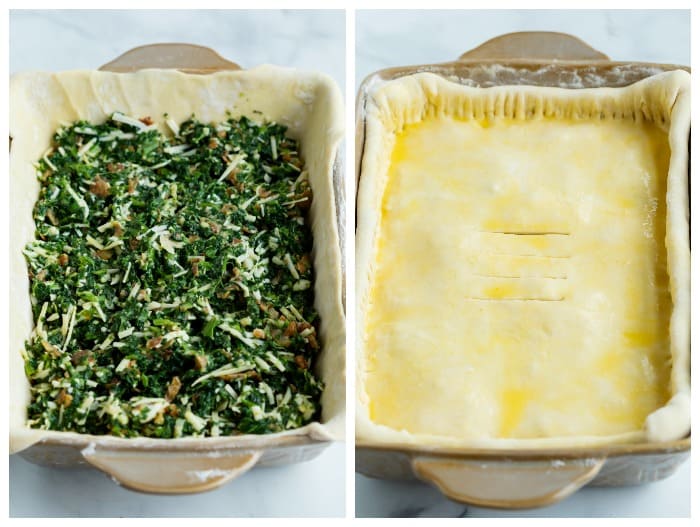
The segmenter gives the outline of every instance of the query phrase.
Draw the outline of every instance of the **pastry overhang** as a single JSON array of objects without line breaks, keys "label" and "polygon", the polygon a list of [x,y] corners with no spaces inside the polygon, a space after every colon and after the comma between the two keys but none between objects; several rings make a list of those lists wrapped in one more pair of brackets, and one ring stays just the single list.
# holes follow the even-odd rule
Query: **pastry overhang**
[{"label": "pastry overhang", "polygon": [[470,444],[570,444],[679,438],[688,431],[688,246],[686,169],[687,143],[687,73],[673,71],[621,89],[570,90],[531,87],[467,88],[424,73],[385,83],[370,96],[358,212],[358,435],[382,440]]},{"label": "pastry overhang", "polygon": [[[53,133],[60,125],[80,119],[101,123],[116,111],[137,116],[151,116],[166,133],[163,116],[167,113],[174,122],[181,122],[194,115],[203,121],[214,122],[245,115],[255,119],[279,122],[288,127],[290,136],[299,139],[314,195],[309,215],[314,238],[315,304],[320,316],[320,339],[323,350],[316,370],[327,385],[322,397],[322,421],[274,435],[309,436],[322,441],[341,436],[344,428],[345,391],[345,336],[343,307],[341,301],[341,259],[336,222],[336,206],[333,182],[333,166],[343,132],[342,101],[339,90],[330,78],[322,74],[268,65],[240,71],[225,71],[202,75],[155,69],[123,74],[99,71],[27,72],[13,75],[10,85],[10,185],[12,225],[10,239],[10,296],[13,300],[10,322],[10,447],[12,454],[41,441],[81,442],[96,437],[66,432],[33,430],[26,426],[26,408],[29,401],[29,388],[20,351],[33,326],[26,265],[21,250],[34,236],[33,208],[39,189],[34,164],[50,146]],[[100,442],[132,447],[151,446],[160,440],[149,438],[122,439],[100,436]],[[221,438],[229,445],[246,440],[245,435],[234,438]]]}]

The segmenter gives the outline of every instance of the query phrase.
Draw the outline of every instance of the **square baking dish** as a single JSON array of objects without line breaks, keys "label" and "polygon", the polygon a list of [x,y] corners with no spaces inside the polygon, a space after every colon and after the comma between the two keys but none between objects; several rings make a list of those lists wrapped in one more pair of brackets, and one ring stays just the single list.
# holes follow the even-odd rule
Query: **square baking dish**
[{"label": "square baking dish", "polygon": [[[489,441],[446,440],[441,434],[412,433],[374,424],[365,385],[365,372],[379,367],[365,362],[365,347],[371,339],[363,334],[370,295],[369,275],[375,272],[373,256],[379,209],[396,206],[405,211],[417,206],[410,196],[402,202],[389,202],[378,180],[386,170],[391,139],[380,130],[398,123],[414,123],[423,110],[433,116],[446,108],[459,119],[474,119],[488,129],[490,111],[501,117],[518,113],[527,117],[531,108],[549,118],[562,115],[558,108],[571,108],[573,119],[585,118],[573,102],[578,96],[574,90],[536,90],[528,86],[551,86],[563,88],[622,87],[656,74],[684,68],[667,65],[614,63],[571,36],[547,33],[521,33],[499,37],[470,52],[457,62],[383,70],[366,79],[359,90],[357,106],[357,168],[359,181],[357,247],[357,388],[356,403],[357,471],[376,477],[417,477],[436,484],[447,496],[468,503],[507,508],[540,506],[561,499],[595,478],[595,484],[626,484],[657,479],[674,469],[685,457],[689,439],[674,440],[684,433],[682,425],[670,434],[631,435],[608,441],[545,441],[524,439]],[[681,263],[671,269],[674,310],[670,325],[675,326],[674,365],[672,392],[680,393],[658,417],[663,421],[669,413],[688,414],[688,296],[687,179],[687,117],[677,118],[688,109],[687,87],[676,93],[671,76],[677,75],[681,86],[686,85],[685,73],[657,77],[671,82],[661,90],[661,99],[677,105],[676,122],[671,124],[671,166],[669,178],[670,220],[676,228],[667,243],[672,254]],[[606,102],[590,111],[610,116],[655,111],[641,91],[652,82],[640,83],[626,103],[613,103],[620,91],[604,90]],[[566,290],[552,280],[546,289],[537,288],[534,300],[560,300]],[[492,300],[493,288],[474,287],[473,300]],[[488,235],[544,234],[540,232],[511,232],[499,225]],[[672,467],[657,463],[668,454],[676,461]],[[522,88],[476,90],[472,88],[522,85]],[[407,104],[408,99],[425,101],[425,106]],[[563,240],[567,229],[557,229],[556,236]],[[669,119],[668,112],[664,117],[645,115],[652,120]],[[505,286],[498,289],[497,295],[509,294]],[[394,311],[402,307],[399,296]],[[363,181],[364,171],[372,176]],[[543,99],[531,99],[547,92]],[[521,218],[516,211],[511,219]]]},{"label": "square baking dish", "polygon": [[[173,44],[138,47],[97,71],[75,71],[56,73],[22,73],[12,76],[10,88],[10,181],[12,225],[10,267],[12,274],[11,349],[18,352],[10,354],[10,451],[42,465],[67,466],[88,462],[112,476],[117,482],[136,490],[161,493],[195,492],[215,488],[259,464],[265,466],[303,461],[315,457],[332,441],[343,438],[345,413],[345,328],[342,298],[342,264],[338,225],[342,223],[343,204],[339,150],[344,128],[341,95],[335,83],[325,75],[269,65],[243,70],[208,49],[190,45]],[[234,116],[263,117],[287,126],[289,135],[300,141],[314,197],[309,214],[314,241],[312,255],[315,272],[315,307],[319,313],[321,349],[315,370],[326,386],[321,398],[321,421],[281,433],[229,437],[165,439],[141,438],[130,439],[31,429],[26,426],[26,408],[29,401],[29,387],[19,351],[34,325],[29,303],[27,272],[21,249],[34,237],[32,211],[39,189],[33,165],[49,147],[53,133],[59,125],[79,119],[100,123],[116,110],[138,116],[161,116],[166,113],[177,123],[193,115],[205,121],[225,120],[228,111]]]}]

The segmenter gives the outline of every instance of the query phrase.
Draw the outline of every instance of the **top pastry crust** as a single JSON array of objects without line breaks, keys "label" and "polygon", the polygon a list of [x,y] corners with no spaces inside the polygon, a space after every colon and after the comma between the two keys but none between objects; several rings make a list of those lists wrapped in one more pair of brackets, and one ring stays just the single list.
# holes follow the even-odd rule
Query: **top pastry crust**
[{"label": "top pastry crust", "polygon": [[[327,386],[322,396],[322,423],[315,423],[273,436],[310,436],[324,441],[342,436],[344,421],[344,345],[345,337],[341,293],[341,265],[333,184],[333,166],[343,131],[342,104],[338,88],[326,75],[273,66],[261,66],[250,70],[197,75],[186,74],[170,70],[147,70],[127,74],[87,71],[21,73],[12,77],[10,88],[10,134],[12,138],[10,161],[10,187],[12,207],[12,225],[10,242],[11,296],[13,303],[10,325],[10,409],[11,451],[16,452],[46,438],[79,442],[90,437],[68,432],[55,432],[31,429],[26,426],[26,408],[30,395],[20,352],[33,327],[28,290],[27,270],[21,250],[34,236],[32,211],[39,189],[34,164],[50,146],[52,135],[60,125],[80,119],[102,123],[114,112],[151,117],[166,134],[164,114],[177,123],[193,116],[204,122],[215,122],[244,115],[254,119],[275,121],[287,126],[290,136],[299,140],[314,196],[309,214],[314,241],[315,306],[321,318],[320,337],[322,349],[316,371]],[[212,447],[217,442],[264,446],[267,437],[211,438],[205,442]],[[126,439],[102,437],[104,443],[134,446],[152,446],[162,440],[147,438]],[[198,442],[200,438],[165,441]]]},{"label": "top pastry crust", "polygon": [[358,206],[357,259],[358,309],[357,436],[367,440],[453,446],[567,446],[678,439],[689,432],[689,280],[687,142],[689,126],[688,73],[677,71],[652,77],[628,87],[574,90],[530,87],[468,88],[431,74],[417,74],[382,84],[367,97],[366,138]]}]

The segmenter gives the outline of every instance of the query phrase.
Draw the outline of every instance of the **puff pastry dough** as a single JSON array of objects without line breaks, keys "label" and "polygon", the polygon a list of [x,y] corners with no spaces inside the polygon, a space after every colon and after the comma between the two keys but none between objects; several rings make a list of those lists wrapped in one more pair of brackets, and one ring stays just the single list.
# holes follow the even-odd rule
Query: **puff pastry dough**
[{"label": "puff pastry dough", "polygon": [[689,117],[689,74],[680,71],[655,76],[628,87],[573,90],[529,87],[468,88],[430,74],[417,74],[382,84],[368,96],[366,137],[358,206],[357,259],[358,309],[357,436],[368,440],[454,446],[544,446],[668,440],[683,437],[689,431],[689,262],[687,169]]},{"label": "puff pastry dough", "polygon": [[[20,351],[33,326],[28,289],[27,270],[21,250],[34,236],[32,210],[40,189],[33,165],[50,146],[52,136],[59,125],[79,119],[100,123],[116,110],[138,116],[151,116],[167,134],[163,114],[180,123],[192,115],[203,121],[224,121],[228,113],[277,121],[287,126],[291,136],[300,141],[314,196],[310,214],[313,233],[316,307],[322,320],[320,331],[323,350],[318,363],[319,374],[326,384],[322,399],[322,422],[272,436],[310,436],[323,441],[343,436],[345,403],[345,327],[341,296],[341,264],[333,183],[333,169],[344,128],[341,95],[335,83],[325,75],[274,66],[261,66],[250,70],[199,75],[186,74],[170,70],[148,70],[126,74],[90,71],[20,73],[12,77],[10,87],[10,134],[12,138],[10,161],[10,181],[12,224],[10,242],[11,297],[13,301],[10,324],[10,411],[11,451],[16,452],[45,439],[73,442],[89,437],[71,433],[29,429],[26,425],[26,408],[30,396]],[[263,447],[268,437],[242,438],[217,438],[213,441],[193,440],[165,440],[169,444],[176,442],[202,442],[211,447],[218,443]],[[101,438],[110,444],[153,446],[164,440],[144,438],[129,439]]]}]

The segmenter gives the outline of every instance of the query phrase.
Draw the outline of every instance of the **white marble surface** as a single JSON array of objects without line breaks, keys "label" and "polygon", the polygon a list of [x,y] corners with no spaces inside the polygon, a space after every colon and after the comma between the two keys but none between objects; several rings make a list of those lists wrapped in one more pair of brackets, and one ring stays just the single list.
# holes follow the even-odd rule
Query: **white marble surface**
[{"label": "white marble surface", "polygon": [[690,65],[690,16],[688,11],[585,11],[565,10],[557,11],[539,10],[517,11],[502,10],[494,11],[371,11],[357,10],[356,15],[356,87],[369,74],[379,69],[395,66],[444,62],[457,59],[461,54],[496,36],[514,31],[554,31],[568,33],[578,37],[614,60],[642,61]]},{"label": "white marble surface", "polygon": [[[188,42],[211,47],[225,57],[247,67],[269,63],[325,72],[333,77],[343,90],[345,69],[345,21],[343,12],[283,11],[182,11],[172,12],[126,11],[42,11],[13,11],[10,17],[10,71],[39,70],[94,69],[135,46],[159,42]],[[256,469],[218,490],[199,495],[175,497],[149,496],[125,490],[97,471],[88,469],[70,470],[50,469],[33,465],[16,456],[11,456],[9,466],[10,516],[276,516],[343,516],[345,512],[345,444],[339,443],[331,446],[316,459],[306,463],[276,468]]]},{"label": "white marble surface", "polygon": [[[449,61],[495,36],[513,31],[540,30],[566,32],[577,36],[615,60],[644,61],[690,65],[690,24],[688,11],[657,11],[651,12],[629,11],[500,11],[358,11],[356,18],[356,87],[368,75],[379,69],[395,66]],[[530,511],[507,512],[463,506],[447,500],[435,489],[425,485],[382,481],[356,476],[356,516],[641,516],[688,516],[690,512],[690,463],[686,462],[675,475],[664,481],[638,487],[599,489],[587,487],[559,505]]]},{"label": "white marble surface", "polygon": [[562,502],[545,508],[527,510],[507,511],[462,505],[445,498],[436,488],[417,482],[402,482],[378,480],[359,475],[355,477],[356,497],[356,517],[642,517],[690,517],[690,482],[691,464],[687,460],[675,474],[664,480],[644,485],[617,488],[585,487]]},{"label": "white marble surface", "polygon": [[279,467],[255,468],[250,472],[215,490],[195,495],[167,496],[148,495],[131,491],[119,486],[99,471],[88,468],[62,469],[37,466],[16,455],[10,457],[9,470],[9,516],[14,517],[337,517],[345,515],[345,444],[337,443],[332,445],[317,458],[308,462]]},{"label": "white marble surface", "polygon": [[183,42],[211,47],[224,57],[246,67],[268,63],[324,72],[332,76],[343,90],[345,83],[345,20],[343,11],[244,10],[238,11],[145,11],[10,11],[10,73],[26,70],[56,71],[83,68],[94,69],[110,61],[131,48],[145,44],[163,42]]}]

